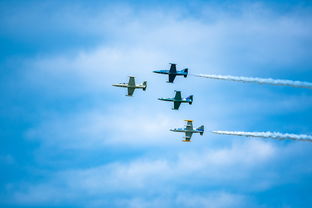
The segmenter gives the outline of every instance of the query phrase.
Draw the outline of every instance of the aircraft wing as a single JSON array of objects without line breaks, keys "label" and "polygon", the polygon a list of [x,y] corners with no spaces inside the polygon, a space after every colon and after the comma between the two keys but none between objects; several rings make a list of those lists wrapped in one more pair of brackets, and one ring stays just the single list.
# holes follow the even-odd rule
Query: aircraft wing
[{"label": "aircraft wing", "polygon": [[173,83],[174,80],[176,76],[176,74],[169,74],[169,81],[167,82],[172,83]]},{"label": "aircraft wing", "polygon": [[129,79],[128,85],[135,86],[135,77],[130,76]]},{"label": "aircraft wing", "polygon": [[174,99],[177,100],[182,100],[181,93],[181,91],[176,91],[176,93]]},{"label": "aircraft wing", "polygon": [[193,130],[192,120],[185,120],[187,121],[186,128],[188,130]]},{"label": "aircraft wing", "polygon": [[132,96],[135,90],[135,88],[130,87],[126,88],[128,89],[128,96]]},{"label": "aircraft wing", "polygon": [[178,110],[180,105],[181,105],[181,102],[176,102],[175,100],[174,105],[174,109],[177,110]]},{"label": "aircraft wing", "polygon": [[174,73],[175,75],[176,71],[176,64],[171,64],[170,70],[169,71],[170,73]]},{"label": "aircraft wing", "polygon": [[186,141],[190,141],[191,138],[193,133],[191,132],[185,132],[185,139]]}]

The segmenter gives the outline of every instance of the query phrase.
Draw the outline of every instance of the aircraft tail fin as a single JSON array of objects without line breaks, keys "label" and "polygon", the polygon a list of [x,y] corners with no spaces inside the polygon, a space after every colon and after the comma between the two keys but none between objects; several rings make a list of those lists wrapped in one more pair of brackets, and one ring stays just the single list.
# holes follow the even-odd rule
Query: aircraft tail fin
[{"label": "aircraft tail fin", "polygon": [[193,95],[188,96],[186,99],[189,100],[189,104],[191,105],[193,101]]},{"label": "aircraft tail fin", "polygon": [[202,136],[204,132],[204,125],[203,125],[199,127],[195,130],[201,131],[200,134]]},{"label": "aircraft tail fin", "polygon": [[147,87],[147,81],[144,81],[142,85],[144,86],[143,91],[145,91]]},{"label": "aircraft tail fin", "polygon": [[188,68],[184,68],[186,69],[183,69],[184,74],[185,72],[184,77],[186,78],[188,74]]}]

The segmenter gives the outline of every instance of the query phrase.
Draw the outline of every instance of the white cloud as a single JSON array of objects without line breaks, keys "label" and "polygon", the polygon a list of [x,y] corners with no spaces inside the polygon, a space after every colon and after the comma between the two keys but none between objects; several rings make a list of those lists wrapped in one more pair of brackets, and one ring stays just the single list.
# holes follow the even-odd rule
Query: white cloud
[{"label": "white cloud", "polygon": [[29,139],[40,141],[43,148],[72,149],[82,149],[89,150],[101,148],[108,146],[117,148],[150,146],[165,146],[176,142],[176,139],[170,139],[170,128],[175,127],[176,119],[167,114],[157,111],[151,112],[143,110],[138,110],[138,108],[144,108],[144,104],[132,105],[127,107],[120,105],[108,108],[104,111],[93,111],[77,113],[66,115],[53,116],[48,120],[46,120],[38,126],[29,130],[26,134]]},{"label": "white cloud", "polygon": [[241,207],[255,207],[250,204],[249,200],[246,196],[228,193],[226,192],[217,192],[215,193],[214,192],[204,195],[195,195],[191,193],[184,193],[180,194],[177,198],[178,203],[182,206],[185,207],[193,208],[198,207],[207,207],[205,208],[212,207],[218,208]]},{"label": "white cloud", "polygon": [[[44,204],[48,203],[56,204],[63,202],[71,204],[75,204],[75,198],[82,193],[84,193],[83,201],[91,201],[99,199],[109,195],[120,194],[125,196],[125,200],[129,197],[133,198],[138,195],[145,199],[152,195],[168,196],[167,200],[174,204],[178,203],[183,207],[201,205],[205,206],[210,202],[215,202],[217,207],[229,207],[230,203],[238,204],[244,202],[244,197],[229,193],[213,193],[216,191],[209,189],[202,194],[211,195],[207,198],[201,197],[199,201],[197,196],[193,194],[188,194],[188,199],[183,200],[182,195],[193,187],[207,187],[217,185],[221,188],[229,188],[239,190],[242,185],[249,181],[254,181],[254,171],[261,170],[267,163],[271,163],[272,159],[277,154],[276,150],[271,144],[259,141],[251,141],[244,144],[235,145],[230,148],[226,148],[217,150],[212,150],[181,152],[173,159],[167,158],[162,156],[152,159],[145,157],[127,162],[120,162],[112,163],[88,169],[60,171],[51,175],[46,182],[22,186],[20,190],[15,193],[13,200],[20,204]],[[244,190],[257,191],[269,189],[274,184],[279,183],[275,179],[272,181],[271,175],[267,174],[255,182],[248,184],[248,188],[244,186]],[[176,199],[176,193],[180,193]],[[156,200],[155,204],[160,204]],[[228,170],[236,170],[231,172]]]}]

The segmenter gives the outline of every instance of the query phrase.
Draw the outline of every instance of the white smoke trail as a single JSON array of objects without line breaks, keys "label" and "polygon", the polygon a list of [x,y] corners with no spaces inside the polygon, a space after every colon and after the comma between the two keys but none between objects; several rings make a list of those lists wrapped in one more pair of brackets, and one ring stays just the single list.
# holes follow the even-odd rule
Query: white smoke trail
[{"label": "white smoke trail", "polygon": [[305,141],[312,142],[312,137],[311,135],[307,135],[299,134],[300,135],[294,134],[284,134],[276,132],[249,132],[231,131],[213,131],[211,132],[216,134],[231,135],[242,136],[251,137],[270,138],[280,140],[288,140],[288,139],[292,140]]},{"label": "white smoke trail", "polygon": [[213,79],[229,80],[233,81],[246,82],[251,82],[255,83],[264,84],[278,85],[294,87],[301,88],[305,88],[312,89],[312,83],[308,82],[297,81],[287,80],[283,80],[267,78],[263,78],[247,77],[223,75],[212,75],[198,74],[194,75],[196,76],[203,77]]}]

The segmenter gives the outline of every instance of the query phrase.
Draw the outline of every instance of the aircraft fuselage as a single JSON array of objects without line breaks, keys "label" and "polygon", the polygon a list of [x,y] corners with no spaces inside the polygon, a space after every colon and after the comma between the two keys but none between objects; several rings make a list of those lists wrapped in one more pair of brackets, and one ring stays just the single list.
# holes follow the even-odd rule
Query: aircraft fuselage
[{"label": "aircraft fuselage", "polygon": [[127,83],[120,83],[118,84],[113,84],[112,86],[118,87],[131,88],[141,88],[143,89],[147,86],[141,85],[130,85]]},{"label": "aircraft fuselage", "polygon": [[192,129],[192,130],[184,128],[173,128],[175,129],[170,129],[170,131],[177,132],[182,132],[187,133],[185,132],[194,133],[203,133],[204,131],[205,130],[197,129]]},{"label": "aircraft fuselage", "polygon": [[152,72],[155,72],[153,73],[164,74],[172,75],[181,76],[187,76],[188,73],[182,70],[181,71],[177,71],[172,73],[172,72],[169,71],[171,70],[157,70]]},{"label": "aircraft fuselage", "polygon": [[189,99],[186,99],[186,98],[179,100],[178,100],[174,98],[158,98],[158,100],[166,101],[171,102],[175,102],[188,103],[193,102]]}]

